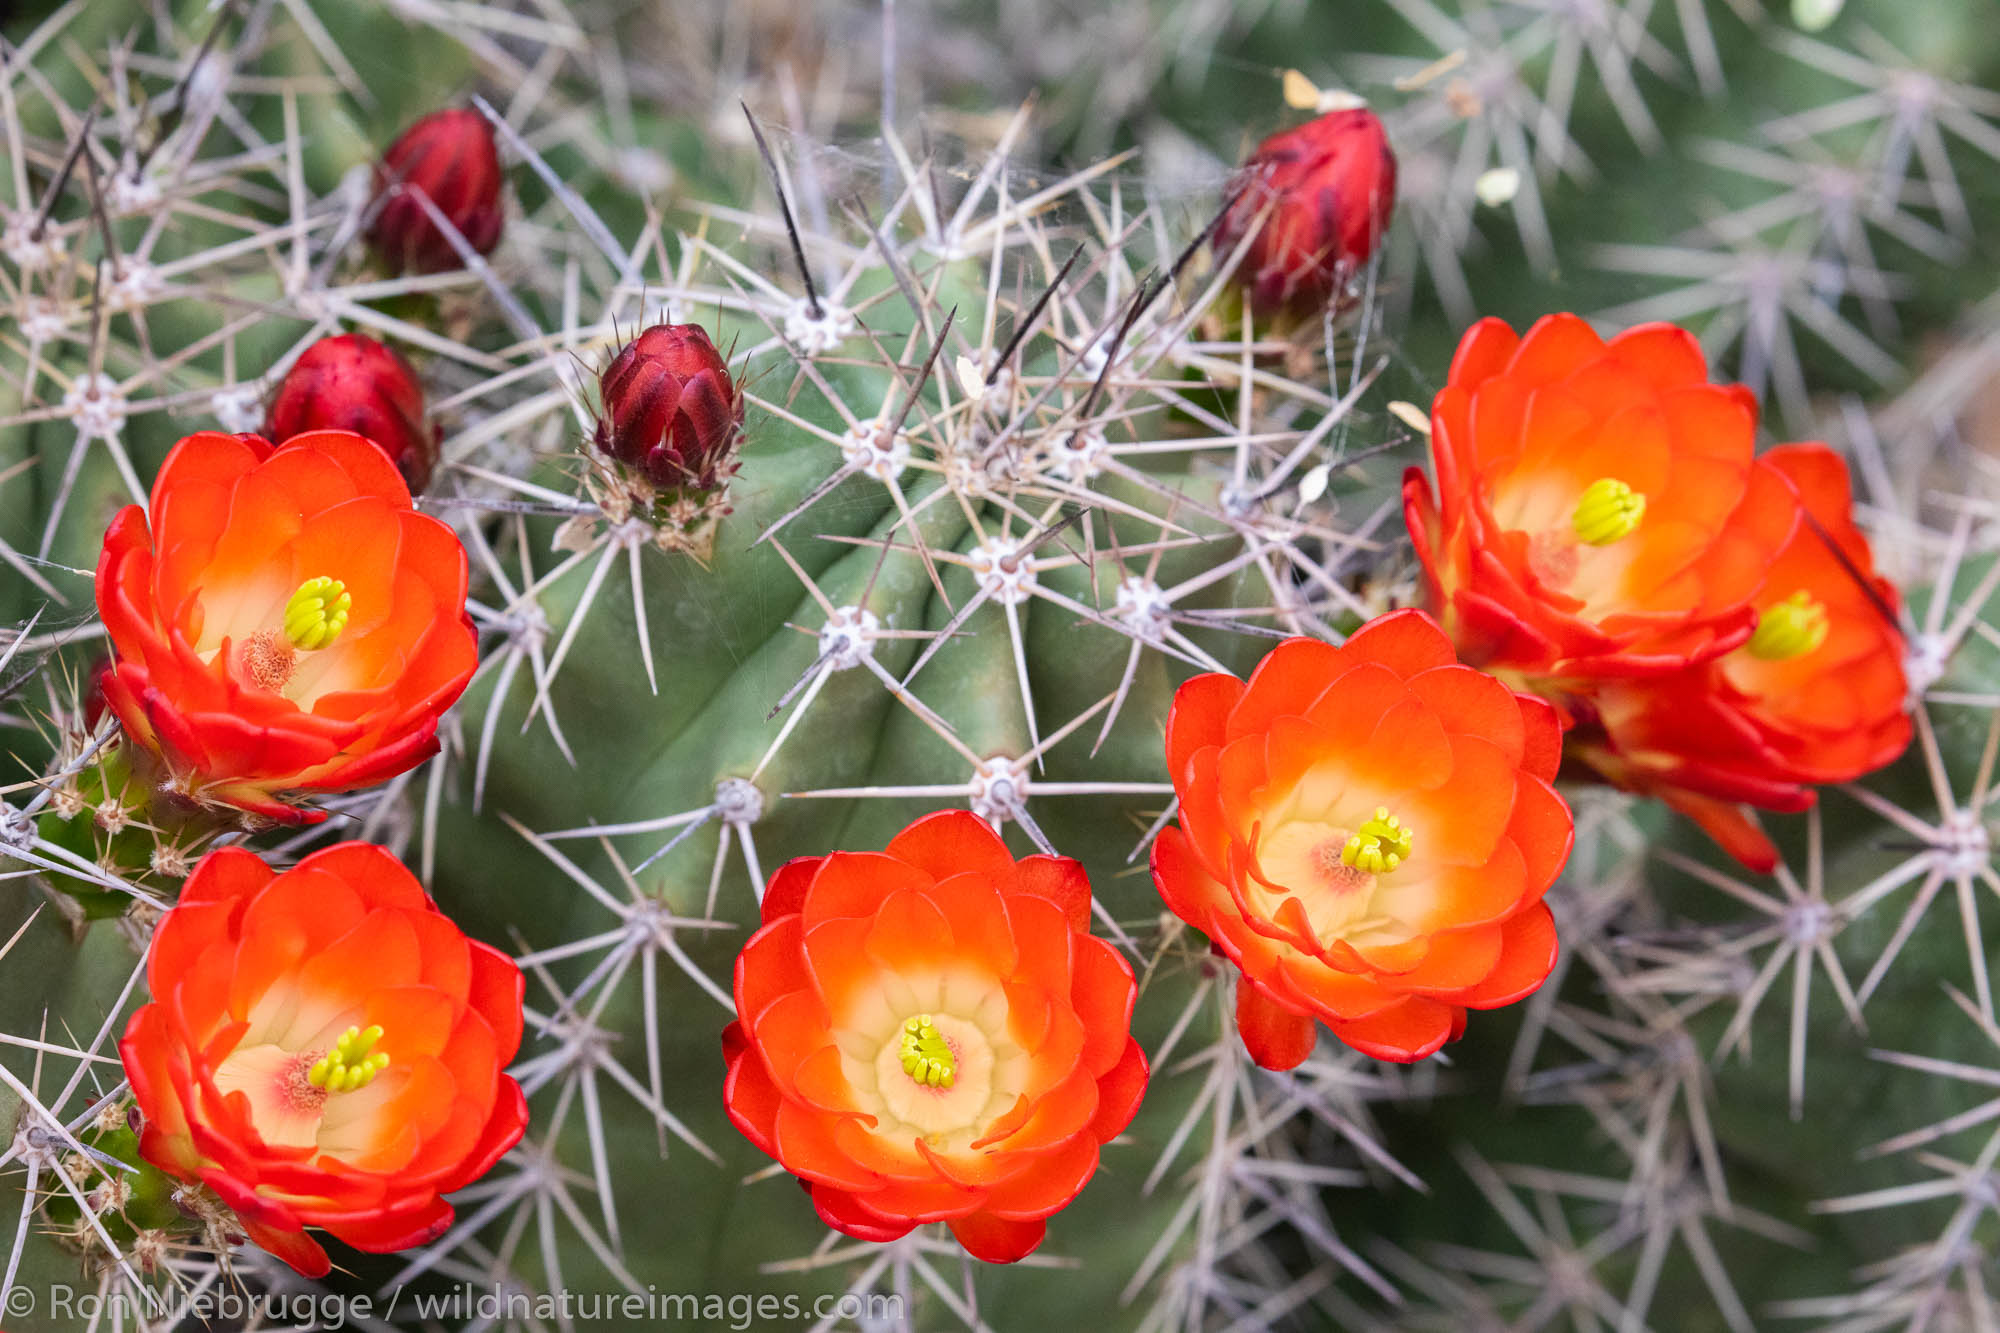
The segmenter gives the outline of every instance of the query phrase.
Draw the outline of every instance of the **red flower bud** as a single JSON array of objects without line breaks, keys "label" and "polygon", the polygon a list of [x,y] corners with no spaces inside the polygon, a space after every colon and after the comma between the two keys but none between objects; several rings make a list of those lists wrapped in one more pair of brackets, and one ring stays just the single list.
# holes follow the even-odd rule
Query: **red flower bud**
[{"label": "red flower bud", "polygon": [[744,406],[723,358],[702,326],[661,324],[645,330],[618,353],[599,375],[603,410],[593,439],[601,451],[643,475],[658,491],[712,490],[730,475]]},{"label": "red flower bud", "polygon": [[1348,278],[1371,257],[1387,226],[1395,204],[1397,165],[1380,120],[1365,107],[1331,112],[1301,126],[1266,139],[1244,165],[1235,182],[1242,192],[1219,225],[1214,243],[1218,253],[1228,254],[1269,208],[1268,216],[1249,244],[1238,273],[1257,313],[1314,314],[1328,303]]},{"label": "red flower bud", "polygon": [[415,122],[389,147],[376,171],[378,212],[368,238],[382,261],[392,271],[438,272],[462,267],[462,258],[413,193],[420,189],[480,255],[488,253],[497,245],[502,227],[502,169],[492,131],[482,114],[469,109],[452,109],[431,114]]},{"label": "red flower bud", "polygon": [[423,390],[415,371],[397,351],[359,333],[325,338],[308,347],[277,387],[267,410],[266,435],[280,443],[311,430],[351,430],[378,445],[400,469],[413,492],[424,489],[437,459],[438,431],[426,425]]}]

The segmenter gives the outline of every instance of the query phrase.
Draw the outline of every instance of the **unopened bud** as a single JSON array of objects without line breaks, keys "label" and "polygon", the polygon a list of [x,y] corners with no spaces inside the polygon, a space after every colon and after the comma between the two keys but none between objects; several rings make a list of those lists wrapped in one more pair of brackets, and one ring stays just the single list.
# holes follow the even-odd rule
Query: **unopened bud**
[{"label": "unopened bud", "polygon": [[593,440],[600,451],[642,475],[658,492],[711,491],[731,476],[744,406],[722,356],[701,326],[664,324],[647,329],[625,346],[599,375],[602,410]]},{"label": "unopened bud", "polygon": [[440,272],[461,267],[464,260],[412,192],[421,190],[477,254],[486,255],[498,244],[503,222],[503,173],[492,130],[481,113],[463,108],[436,112],[415,122],[386,151],[376,171],[377,212],[368,238],[381,260],[392,271]]},{"label": "unopened bud", "polygon": [[325,338],[306,349],[272,394],[267,414],[266,434],[280,444],[303,432],[325,429],[350,430],[374,442],[399,467],[413,492],[423,490],[435,465],[438,449],[438,431],[427,425],[423,390],[416,372],[398,352],[359,333]]},{"label": "unopened bud", "polygon": [[1216,231],[1216,253],[1226,256],[1263,217],[1237,272],[1258,314],[1284,312],[1306,316],[1324,308],[1347,280],[1373,255],[1387,226],[1395,204],[1397,165],[1381,121],[1365,107],[1331,111],[1295,129],[1268,138],[1253,152],[1236,179],[1242,192]]}]

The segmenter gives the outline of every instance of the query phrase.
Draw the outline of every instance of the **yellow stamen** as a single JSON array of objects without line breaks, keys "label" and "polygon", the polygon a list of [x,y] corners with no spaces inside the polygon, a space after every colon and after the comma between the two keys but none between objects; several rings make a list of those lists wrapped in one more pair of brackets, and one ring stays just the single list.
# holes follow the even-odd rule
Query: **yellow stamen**
[{"label": "yellow stamen", "polygon": [[314,650],[327,647],[337,639],[348,623],[351,597],[340,580],[323,576],[310,579],[303,583],[287,602],[284,617],[284,635],[296,647],[303,650]]},{"label": "yellow stamen", "polygon": [[914,1081],[924,1086],[950,1088],[955,1080],[955,1060],[950,1047],[938,1030],[931,1015],[921,1014],[908,1019],[903,1026],[900,1058],[903,1070]]},{"label": "yellow stamen", "polygon": [[1767,661],[1786,661],[1814,652],[1824,643],[1830,628],[1825,606],[1802,588],[1785,599],[1765,609],[1746,648],[1755,658]]},{"label": "yellow stamen", "polygon": [[384,1033],[380,1025],[372,1025],[365,1030],[351,1025],[338,1039],[334,1047],[311,1066],[307,1076],[309,1083],[330,1093],[353,1091],[366,1086],[391,1063],[387,1053],[372,1050]]},{"label": "yellow stamen", "polygon": [[1391,872],[1410,856],[1413,848],[1413,830],[1404,825],[1384,807],[1377,806],[1373,817],[1363,823],[1359,831],[1348,838],[1340,853],[1343,865],[1377,875]]},{"label": "yellow stamen", "polygon": [[1595,546],[1612,544],[1631,534],[1640,524],[1646,509],[1646,497],[1616,478],[1604,477],[1593,482],[1584,490],[1572,515],[1573,530],[1580,541]]}]

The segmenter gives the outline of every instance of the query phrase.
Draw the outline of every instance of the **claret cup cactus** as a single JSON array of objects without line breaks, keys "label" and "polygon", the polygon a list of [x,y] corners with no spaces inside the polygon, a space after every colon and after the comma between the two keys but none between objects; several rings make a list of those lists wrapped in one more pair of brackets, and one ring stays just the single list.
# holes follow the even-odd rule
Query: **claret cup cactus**
[{"label": "claret cup cactus", "polygon": [[673,20],[590,0],[375,7],[272,0],[144,7],[110,0],[0,19],[0,743],[0,1319],[9,1329],[802,1327],[876,1329],[1990,1328],[1994,1311],[1994,778],[2000,736],[2000,480],[1992,424],[2000,40],[1973,6],[1546,3],[1121,4],[914,14],[907,5],[680,6]]}]

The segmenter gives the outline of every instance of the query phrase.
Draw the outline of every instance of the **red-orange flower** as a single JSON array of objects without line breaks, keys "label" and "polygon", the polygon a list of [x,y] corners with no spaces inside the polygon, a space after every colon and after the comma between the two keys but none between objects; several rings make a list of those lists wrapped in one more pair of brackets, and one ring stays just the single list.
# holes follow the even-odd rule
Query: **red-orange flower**
[{"label": "red-orange flower", "polygon": [[325,816],[285,802],[286,793],[342,791],[385,780],[435,754],[437,718],[459,697],[476,666],[476,638],[465,610],[467,555],[448,525],[414,511],[405,481],[380,448],[350,432],[320,431],[296,437],[277,450],[261,437],[203,433],[186,438],[170,453],[153,486],[150,509],[125,508],[108,530],[96,575],[97,604],[117,655],[102,684],[129,740],[159,757],[170,790],[288,822],[315,822]]},{"label": "red-orange flower", "polygon": [[1348,1045],[1380,1059],[1416,1061],[1462,1033],[1467,1009],[1508,1005],[1537,989],[1554,963],[1557,936],[1542,896],[1565,864],[1574,832],[1569,809],[1549,784],[1559,764],[1560,736],[1551,707],[1457,661],[1447,638],[1423,612],[1401,610],[1366,624],[1342,646],[1296,637],[1274,648],[1246,682],[1225,674],[1198,675],[1179,688],[1168,718],[1165,749],[1181,817],[1155,844],[1151,869],[1165,903],[1241,968],[1237,1021],[1252,1056],[1269,1069],[1293,1068],[1314,1048],[1316,1018]]},{"label": "red-orange flower", "polygon": [[862,1240],[894,1240],[921,1222],[945,1220],[970,1254],[993,1263],[1017,1261],[1041,1243],[1047,1218],[1071,1202],[1097,1168],[1099,1147],[1127,1126],[1146,1088],[1147,1064],[1128,1028],[1136,988],[1130,968],[1111,946],[1089,934],[1090,888],[1081,865],[1067,858],[1033,855],[1016,862],[998,836],[969,811],[944,811],[914,822],[879,853],[840,852],[792,861],[773,876],[763,900],[763,926],[744,946],[734,971],[738,1019],[724,1032],[728,1115],[741,1131],[802,1181],[826,1224]]},{"label": "red-orange flower", "polygon": [[1753,459],[1755,401],[1743,387],[1711,385],[1699,343],[1683,329],[1645,324],[1605,342],[1574,315],[1550,315],[1520,338],[1501,320],[1483,320],[1466,333],[1431,412],[1437,499],[1419,468],[1405,475],[1405,515],[1427,578],[1431,606],[1469,664],[1526,675],[1595,678],[1661,674],[1725,653],[1748,640],[1757,623],[1756,598],[1772,557],[1791,537],[1798,506],[1778,469]]},{"label": "red-orange flower", "polygon": [[1606,683],[1590,700],[1571,746],[1576,757],[1619,785],[1661,797],[1702,823],[1727,849],[1753,868],[1769,871],[1777,853],[1739,804],[1793,812],[1812,804],[1812,785],[1852,780],[1896,759],[1910,741],[1904,638],[1896,622],[1897,595],[1893,585],[1875,573],[1871,548],[1854,525],[1848,471],[1839,456],[1821,443],[1781,445],[1762,457],[1794,485],[1807,516],[1775,559],[1755,604],[1758,628],[1744,645],[1707,664],[1660,680]]},{"label": "red-orange flower", "polygon": [[1262,142],[1238,174],[1242,192],[1217,227],[1215,247],[1225,255],[1263,218],[1241,264],[1240,275],[1254,309],[1263,315],[1283,311],[1310,315],[1323,308],[1374,252],[1388,226],[1396,199],[1397,163],[1380,119],[1364,107],[1331,112]]},{"label": "red-orange flower", "polygon": [[523,981],[511,959],[464,935],[433,905],[411,874],[383,848],[349,842],[317,852],[280,874],[243,849],[223,848],[202,859],[153,937],[147,967],[153,1001],[132,1015],[119,1051],[144,1120],[140,1149],[146,1160],[180,1179],[205,1184],[237,1213],[250,1239],[311,1278],[329,1272],[328,1256],[303,1228],[319,1227],[358,1249],[385,1254],[425,1243],[446,1231],[454,1213],[442,1197],[482,1176],[522,1135],[527,1117],[521,1089],[504,1071],[521,1036]]}]

